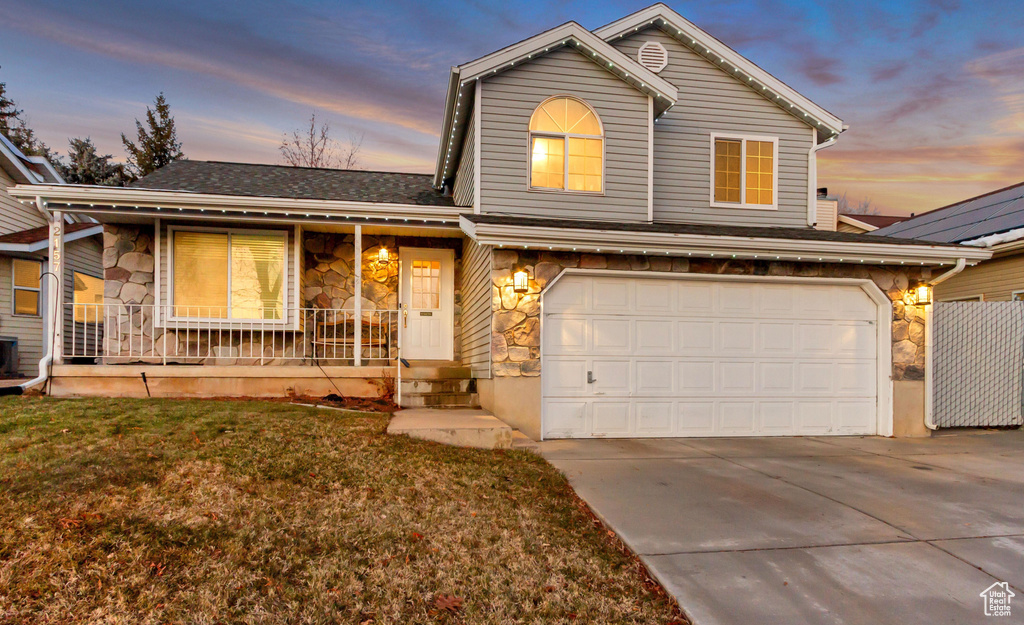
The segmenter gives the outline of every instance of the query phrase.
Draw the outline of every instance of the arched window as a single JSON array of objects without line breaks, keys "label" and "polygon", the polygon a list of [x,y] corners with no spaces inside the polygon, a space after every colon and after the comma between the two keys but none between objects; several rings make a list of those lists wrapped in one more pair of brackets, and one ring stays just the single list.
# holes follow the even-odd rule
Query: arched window
[{"label": "arched window", "polygon": [[603,191],[603,168],[604,146],[602,125],[595,111],[584,102],[575,98],[560,96],[545,101],[536,109],[530,121],[531,160],[530,187],[537,189],[549,189],[599,193]]}]

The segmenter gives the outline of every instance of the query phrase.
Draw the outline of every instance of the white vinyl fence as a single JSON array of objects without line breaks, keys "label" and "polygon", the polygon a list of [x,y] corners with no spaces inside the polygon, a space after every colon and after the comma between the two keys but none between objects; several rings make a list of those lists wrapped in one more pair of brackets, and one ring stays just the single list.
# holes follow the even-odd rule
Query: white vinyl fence
[{"label": "white vinyl fence", "polygon": [[1010,426],[1024,424],[1024,302],[936,302],[933,307],[933,368],[933,415],[935,424],[940,428]]}]

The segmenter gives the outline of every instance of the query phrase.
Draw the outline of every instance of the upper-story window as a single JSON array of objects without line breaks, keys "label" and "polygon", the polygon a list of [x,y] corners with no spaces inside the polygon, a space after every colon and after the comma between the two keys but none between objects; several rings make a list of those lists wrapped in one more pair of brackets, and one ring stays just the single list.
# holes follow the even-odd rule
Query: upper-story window
[{"label": "upper-story window", "polygon": [[603,127],[595,111],[583,101],[570,97],[559,96],[546,101],[537,108],[530,120],[531,164],[530,187],[536,189],[599,193],[603,192],[604,148]]},{"label": "upper-story window", "polygon": [[711,204],[717,207],[736,207],[760,209],[772,209],[777,207],[777,161],[778,139],[774,137],[758,137],[712,133],[711,140],[713,150]]}]

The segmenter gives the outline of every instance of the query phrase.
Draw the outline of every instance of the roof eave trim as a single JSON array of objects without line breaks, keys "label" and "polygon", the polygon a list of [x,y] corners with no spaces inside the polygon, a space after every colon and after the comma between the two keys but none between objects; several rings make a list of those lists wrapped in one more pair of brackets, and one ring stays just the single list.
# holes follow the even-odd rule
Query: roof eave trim
[{"label": "roof eave trim", "polygon": [[443,119],[433,182],[434,189],[438,189],[443,185],[445,158],[451,157],[450,144],[446,145],[445,141],[452,133],[456,108],[454,104],[460,90],[459,79],[460,71],[458,67],[451,67],[445,105],[445,115]]},{"label": "roof eave trim", "polygon": [[842,223],[863,229],[867,232],[870,232],[878,229],[878,227],[859,220],[851,216],[839,214],[838,217],[838,221]]},{"label": "roof eave trim", "polygon": [[292,212],[299,214],[307,212],[321,215],[354,216],[372,215],[384,218],[436,219],[455,220],[468,208],[449,206],[326,200],[206,194],[183,191],[72,185],[17,185],[7,190],[14,198],[24,201],[41,197],[52,210],[87,213],[92,212],[84,209],[107,205],[127,215],[138,209],[220,210],[226,213],[255,213],[261,211]]},{"label": "roof eave trim", "polygon": [[[28,243],[0,243],[0,251],[7,252],[13,252],[34,253],[48,249],[49,242],[47,237],[41,240]],[[64,235],[65,244],[71,242],[103,233],[103,226],[99,224],[95,226]]]},{"label": "roof eave trim", "polygon": [[667,33],[690,47],[699,46],[694,50],[703,55],[712,54],[735,69],[734,74],[741,78],[745,76],[751,84],[754,80],[762,85],[762,91],[769,91],[787,101],[790,109],[799,109],[805,117],[813,119],[833,133],[837,135],[849,128],[842,120],[804,96],[665,5],[659,3],[597,29],[593,33],[607,41],[624,37],[648,26],[665,27]]},{"label": "roof eave trim", "polygon": [[462,215],[460,225],[465,234],[479,243],[502,247],[529,247],[562,251],[588,251],[631,254],[710,257],[730,259],[785,260],[789,261],[921,265],[953,264],[962,257],[972,264],[991,258],[991,251],[948,246],[835,241],[670,233],[638,232],[475,223]]}]

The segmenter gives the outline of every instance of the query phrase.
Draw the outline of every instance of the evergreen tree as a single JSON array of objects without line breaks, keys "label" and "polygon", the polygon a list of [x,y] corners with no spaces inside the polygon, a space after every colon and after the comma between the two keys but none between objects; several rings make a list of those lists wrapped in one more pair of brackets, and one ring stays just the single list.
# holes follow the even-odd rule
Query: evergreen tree
[{"label": "evergreen tree", "polygon": [[5,136],[25,155],[50,157],[50,151],[46,145],[35,136],[34,132],[27,124],[22,115],[23,111],[17,108],[16,103],[7,96],[5,83],[0,82],[0,132]]},{"label": "evergreen tree", "polygon": [[110,160],[113,158],[111,154],[100,156],[94,143],[88,138],[73,138],[69,140],[68,161],[58,157],[53,161],[56,167],[66,182],[70,184],[102,185],[109,186],[124,186],[132,180],[124,165]]},{"label": "evergreen tree", "polygon": [[147,108],[145,126],[136,118],[137,136],[137,143],[130,141],[123,132],[121,136],[127,155],[129,173],[136,177],[142,177],[176,160],[184,159],[185,156],[181,150],[181,144],[177,139],[174,119],[171,115],[169,106],[162,92],[155,99],[155,109]]}]

